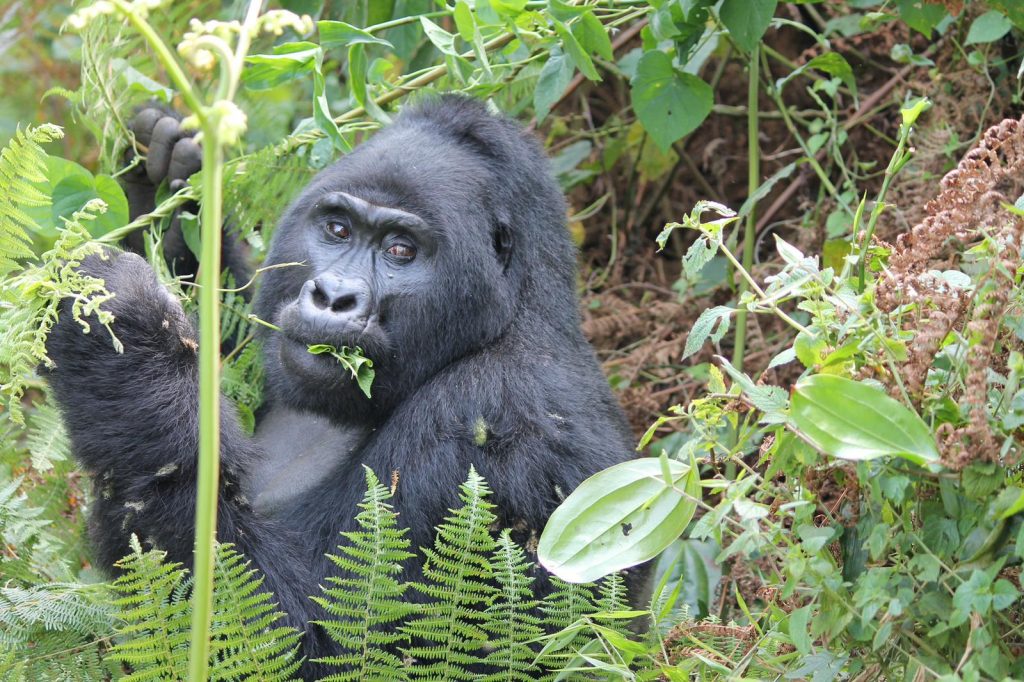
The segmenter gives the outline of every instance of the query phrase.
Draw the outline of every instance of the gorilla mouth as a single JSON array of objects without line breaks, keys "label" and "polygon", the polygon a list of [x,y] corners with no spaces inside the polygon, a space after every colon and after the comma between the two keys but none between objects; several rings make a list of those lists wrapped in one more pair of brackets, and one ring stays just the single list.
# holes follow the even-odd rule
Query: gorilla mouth
[{"label": "gorilla mouth", "polygon": [[277,322],[282,332],[276,336],[279,340],[279,355],[283,363],[290,369],[317,381],[332,384],[348,383],[349,374],[339,362],[328,354],[313,354],[308,351],[308,347],[315,344],[328,344],[338,348],[345,346],[362,348],[371,359],[377,356],[383,344],[383,333],[376,315],[372,315],[360,323],[350,323],[329,329],[319,325],[314,325],[302,319],[295,304],[290,304],[281,310]]}]

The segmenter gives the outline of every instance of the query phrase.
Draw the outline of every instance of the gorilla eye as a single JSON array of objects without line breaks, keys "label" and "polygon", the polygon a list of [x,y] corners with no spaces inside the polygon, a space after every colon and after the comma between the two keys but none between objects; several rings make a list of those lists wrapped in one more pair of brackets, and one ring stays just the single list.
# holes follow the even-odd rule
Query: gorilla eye
[{"label": "gorilla eye", "polygon": [[332,236],[338,239],[348,239],[350,236],[350,227],[345,223],[337,221],[328,221],[325,227],[326,231]]},{"label": "gorilla eye", "polygon": [[387,249],[386,253],[399,259],[410,260],[416,255],[416,249],[405,244],[394,244]]}]

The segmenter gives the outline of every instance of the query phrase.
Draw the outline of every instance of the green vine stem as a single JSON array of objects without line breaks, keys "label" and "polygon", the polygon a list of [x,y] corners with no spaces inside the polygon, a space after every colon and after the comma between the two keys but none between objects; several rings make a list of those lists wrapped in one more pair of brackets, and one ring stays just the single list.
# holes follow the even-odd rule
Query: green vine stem
[{"label": "green vine stem", "polygon": [[[747,108],[748,156],[748,196],[753,196],[760,185],[760,157],[758,140],[759,130],[759,66],[760,62],[759,47],[755,46],[750,55],[748,71],[748,104]],[[752,205],[744,224],[744,235],[742,261],[744,271],[750,272],[753,265],[756,228],[756,209]],[[736,328],[732,363],[739,371],[743,371],[747,325],[747,310],[742,307],[736,313]],[[749,290],[748,280],[741,279],[739,285],[739,298]]]}]

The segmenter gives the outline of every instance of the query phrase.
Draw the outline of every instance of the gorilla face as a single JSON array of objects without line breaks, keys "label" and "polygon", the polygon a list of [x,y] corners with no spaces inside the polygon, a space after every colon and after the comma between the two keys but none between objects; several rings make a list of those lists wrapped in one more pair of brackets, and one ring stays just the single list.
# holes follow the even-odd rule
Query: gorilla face
[{"label": "gorilla face", "polygon": [[[267,335],[265,345],[268,386],[275,397],[294,407],[316,411],[342,421],[372,421],[385,417],[391,408],[443,367],[495,340],[511,322],[516,286],[506,271],[512,248],[512,236],[487,199],[489,183],[496,182],[485,159],[472,149],[441,136],[416,131],[416,148],[408,147],[401,127],[388,129],[319,175],[289,209],[274,238],[267,264],[303,263],[267,272],[257,300],[257,314],[282,328]],[[309,354],[309,344],[358,347],[374,362],[376,377],[369,400],[358,389],[350,374],[332,356]]]},{"label": "gorilla face", "polygon": [[290,373],[295,373],[306,383],[329,385],[337,382],[342,371],[337,361],[327,355],[312,355],[306,350],[310,344],[326,343],[337,347],[361,347],[369,358],[386,358],[392,347],[387,330],[393,314],[403,315],[403,307],[423,306],[422,295],[435,287],[438,245],[442,236],[416,215],[399,209],[375,205],[342,191],[328,192],[311,207],[306,216],[308,227],[299,237],[305,241],[307,278],[296,297],[279,311],[277,323],[284,331],[280,344],[280,359]]}]

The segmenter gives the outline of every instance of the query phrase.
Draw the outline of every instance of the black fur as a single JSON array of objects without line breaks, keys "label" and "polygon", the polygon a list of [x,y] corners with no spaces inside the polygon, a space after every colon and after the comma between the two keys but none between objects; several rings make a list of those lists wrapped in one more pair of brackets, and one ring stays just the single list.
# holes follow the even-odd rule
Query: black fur
[{"label": "black fur", "polygon": [[[631,457],[631,434],[580,328],[575,290],[575,251],[566,228],[566,206],[540,147],[515,124],[469,99],[447,96],[409,107],[397,121],[318,176],[286,211],[273,239],[267,264],[304,261],[306,267],[288,267],[265,272],[256,303],[257,315],[289,327],[289,307],[318,267],[334,267],[313,214],[328,193],[342,191],[375,206],[398,208],[420,217],[438,240],[414,276],[383,277],[384,266],[376,261],[375,305],[381,314],[378,333],[338,339],[363,346],[378,372],[369,401],[339,371],[319,383],[281,363],[287,334],[265,335],[268,427],[253,440],[242,435],[230,404],[222,414],[222,480],[218,539],[236,544],[262,571],[293,625],[307,630],[303,653],[310,658],[330,653],[332,644],[308,621],[321,615],[310,600],[333,567],[323,556],[339,543],[338,532],[353,529],[356,506],[364,492],[364,463],[386,482],[399,477],[394,503],[415,547],[430,545],[434,528],[457,502],[457,490],[472,464],[489,481],[502,525],[519,528],[521,541],[539,534],[551,512],[586,476]],[[103,565],[125,555],[129,533],[168,551],[173,560],[191,563],[197,431],[197,367],[193,327],[141,258],[128,254],[86,263],[117,295],[111,306],[125,353],[117,355],[101,329],[87,335],[65,314],[50,339],[49,352],[58,365],[50,379],[64,413],[78,459],[94,477],[93,533]],[[341,451],[308,466],[301,493],[259,506],[249,477],[271,460],[288,465],[289,452],[266,452],[311,431],[300,418],[329,435],[320,440]],[[420,578],[421,562],[413,559],[406,568],[406,579]],[[537,592],[550,589],[543,573],[538,570]],[[486,427],[486,443],[476,444],[481,419]],[[311,440],[310,457],[322,455]]]}]

